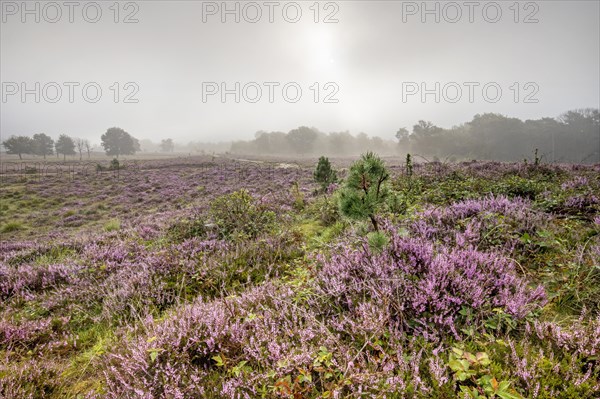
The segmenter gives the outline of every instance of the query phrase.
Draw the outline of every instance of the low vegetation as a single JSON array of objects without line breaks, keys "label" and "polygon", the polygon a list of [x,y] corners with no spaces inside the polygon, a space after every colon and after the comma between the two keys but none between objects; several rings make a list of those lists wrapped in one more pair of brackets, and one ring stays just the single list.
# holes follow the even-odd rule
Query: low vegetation
[{"label": "low vegetation", "polygon": [[411,156],[399,163],[387,162],[369,152],[345,169],[323,157],[311,167],[269,169],[267,164],[242,170],[225,159],[196,159],[175,163],[156,161],[156,167],[122,175],[98,174],[94,180],[21,178],[6,183],[0,210],[0,398],[359,398],[595,398],[600,389],[600,167],[523,162],[416,163]]}]

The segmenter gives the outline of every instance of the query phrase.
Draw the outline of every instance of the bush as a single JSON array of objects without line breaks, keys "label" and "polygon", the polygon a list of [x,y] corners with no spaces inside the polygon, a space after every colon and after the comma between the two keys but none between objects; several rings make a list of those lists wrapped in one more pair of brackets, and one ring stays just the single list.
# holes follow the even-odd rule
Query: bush
[{"label": "bush", "polygon": [[273,226],[275,221],[275,214],[271,211],[261,204],[257,204],[255,199],[251,196],[247,190],[243,189],[216,199],[211,203],[209,213],[210,219],[218,226],[218,233],[222,238],[233,239],[242,238],[253,239]]},{"label": "bush", "polygon": [[323,196],[325,197],[318,198],[313,202],[310,205],[308,210],[311,215],[315,217],[325,226],[329,226],[339,221],[340,219],[340,215],[338,206],[337,202],[338,200],[336,196],[332,198],[327,197]]},{"label": "bush", "polygon": [[195,237],[204,237],[207,233],[210,227],[203,218],[196,218],[192,219],[185,219],[177,221],[169,227],[167,235],[171,239],[176,242],[181,242],[188,239]]},{"label": "bush", "polygon": [[461,340],[466,328],[481,332],[485,331],[483,323],[499,309],[516,320],[523,318],[546,303],[543,287],[530,288],[527,281],[517,275],[514,262],[498,253],[482,252],[472,248],[459,249],[426,242],[422,239],[403,237],[394,225],[387,225],[379,232],[370,233],[367,240],[359,242],[359,247],[354,250],[352,242],[341,243],[329,258],[321,258],[322,268],[318,277],[321,294],[333,304],[333,308],[342,310],[340,317],[358,318],[361,306],[370,302],[382,304],[377,317],[391,328],[399,328],[433,341],[447,334]]}]

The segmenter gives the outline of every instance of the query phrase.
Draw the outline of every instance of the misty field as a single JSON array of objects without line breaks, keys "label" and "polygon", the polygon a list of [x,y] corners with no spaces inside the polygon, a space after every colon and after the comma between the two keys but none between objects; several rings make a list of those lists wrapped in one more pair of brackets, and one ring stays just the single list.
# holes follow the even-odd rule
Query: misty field
[{"label": "misty field", "polygon": [[[553,165],[534,162],[413,163],[399,158],[384,159],[385,165],[352,159],[331,159],[334,173],[315,173],[317,159],[230,159],[223,157],[199,156],[86,165],[58,162],[46,169],[33,165],[2,167],[0,201],[0,398],[502,398],[598,398],[600,390],[600,165]],[[379,173],[375,192],[368,178]],[[352,193],[354,182],[364,189]]]}]

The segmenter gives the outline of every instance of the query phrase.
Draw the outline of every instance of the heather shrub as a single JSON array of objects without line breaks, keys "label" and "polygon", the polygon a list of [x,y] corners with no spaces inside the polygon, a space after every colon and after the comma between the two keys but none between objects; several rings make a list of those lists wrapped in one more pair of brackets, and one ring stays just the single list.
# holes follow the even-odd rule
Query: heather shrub
[{"label": "heather shrub", "polygon": [[527,394],[528,397],[549,399],[554,398],[592,398],[594,393],[600,390],[600,366],[597,361],[600,349],[600,321],[598,317],[589,319],[589,314],[583,312],[579,319],[567,323],[551,321],[526,321],[524,331],[517,337],[506,337],[500,340],[490,337],[485,344],[491,356],[502,361],[504,365],[501,375],[512,380],[514,385]]},{"label": "heather shrub", "polygon": [[[293,291],[267,286],[250,290],[239,297],[234,297],[207,303],[199,301],[180,310],[170,318],[159,324],[147,319],[144,327],[146,334],[125,342],[118,352],[111,353],[103,362],[106,385],[104,398],[122,398],[133,397],[139,392],[154,398],[215,396],[220,397],[235,398],[239,395],[258,396],[260,386],[273,385],[275,376],[293,373],[296,368],[311,365],[318,345],[333,345],[332,338],[325,338],[325,328],[311,318],[298,314],[292,301]],[[277,371],[270,378],[260,371],[270,367]]]},{"label": "heather shrub", "polygon": [[[419,199],[428,203],[439,205],[447,205],[456,202],[470,199],[474,199],[484,195],[487,190],[479,184],[480,182],[474,179],[464,177],[457,173],[444,178],[437,177],[432,179],[425,177],[421,180],[426,180],[426,185],[421,188],[423,191]],[[417,184],[422,182],[418,180],[413,183],[416,189],[420,187]]]},{"label": "heather shrub", "polygon": [[[463,335],[461,328],[469,326],[484,332],[483,321],[493,315],[493,310],[499,308],[514,318],[521,319],[545,302],[543,287],[530,288],[525,280],[517,276],[514,263],[498,253],[481,252],[473,248],[454,248],[400,236],[393,226],[387,226],[385,230],[391,242],[375,254],[365,242],[341,244],[330,257],[321,257],[322,269],[318,279],[320,292],[331,300],[337,310],[354,314],[359,311],[361,304],[372,301],[383,305],[381,312],[385,312],[388,326],[414,332],[429,339],[436,339],[441,336],[451,335],[459,340]],[[470,316],[468,320],[463,315],[466,308]]]},{"label": "heather shrub", "polygon": [[[382,202],[358,210],[375,209],[376,231],[367,211],[355,224],[343,217],[340,196],[350,188],[330,183],[325,195],[316,195],[312,165],[271,169],[255,164],[240,177],[240,164],[221,157],[200,164],[192,157],[146,162],[142,173],[98,174],[92,180],[73,179],[34,181],[4,191],[9,206],[0,210],[9,219],[27,222],[27,231],[5,234],[0,249],[0,398],[324,398],[532,398],[593,398],[600,389],[600,287],[599,167],[489,162],[453,164],[435,162],[386,165]],[[358,174],[363,190],[355,195],[368,203],[374,186],[363,158]],[[118,231],[97,231],[110,219],[121,221]],[[340,176],[353,178],[347,169]],[[28,241],[16,240],[27,233]]]},{"label": "heather shrub", "polygon": [[190,258],[190,262],[194,262],[197,266],[189,268],[192,272],[186,281],[185,292],[189,292],[189,297],[194,298],[197,294],[209,298],[221,295],[225,296],[240,291],[245,288],[261,283],[271,278],[278,277],[285,273],[289,266],[289,263],[303,256],[304,252],[301,246],[301,241],[299,237],[291,233],[284,233],[276,236],[253,241],[247,241],[237,242],[227,247],[227,251],[207,257],[203,254],[199,254]]},{"label": "heather shrub", "polygon": [[310,281],[300,272],[290,283],[294,288],[267,284],[247,291],[241,295],[210,302],[197,301],[177,311],[161,322],[146,319],[141,335],[127,339],[100,361],[105,382],[101,395],[88,397],[131,398],[143,395],[154,398],[189,397],[219,397],[232,399],[242,397],[340,397],[357,398],[382,394],[395,397],[432,392],[429,380],[435,378],[451,393],[446,367],[436,351],[431,363],[425,357],[424,345],[397,334],[379,333],[380,315],[375,306],[364,306],[361,320],[355,323],[357,335],[347,340],[322,323],[316,309],[302,306],[299,295],[310,295]]},{"label": "heather shrub", "polygon": [[546,217],[532,209],[529,201],[520,198],[510,199],[500,196],[461,201],[442,208],[430,206],[415,214],[412,221],[408,227],[412,233],[427,240],[439,241],[449,245],[455,245],[460,248],[466,248],[473,246],[481,250],[491,249],[500,250],[508,254],[525,244],[521,238],[526,234],[532,236],[548,222]]},{"label": "heather shrub", "polygon": [[388,236],[381,232],[378,231],[374,232],[370,232],[367,236],[367,241],[370,248],[372,252],[376,253],[381,252],[384,248],[389,242]]},{"label": "heather shrub", "polygon": [[252,285],[259,284],[270,278],[280,276],[286,269],[285,264],[303,255],[298,236],[288,233],[284,233],[273,237],[268,237],[258,240],[239,241],[234,243],[220,240],[204,240],[193,238],[176,245],[170,245],[167,250],[156,253],[150,253],[134,262],[125,261],[108,276],[102,283],[91,289],[98,298],[102,298],[102,318],[120,323],[133,320],[141,315],[157,314],[174,305],[188,302],[200,295],[206,298],[210,298],[232,294]]},{"label": "heather shrub", "polygon": [[591,219],[600,212],[600,179],[597,177],[576,175],[565,181],[558,187],[551,191],[546,192],[544,197],[539,201],[542,208],[552,213],[568,215],[584,215]]},{"label": "heather shrub", "polygon": [[0,359],[0,398],[13,399],[44,399],[50,396],[57,391],[56,381],[59,373],[52,365],[45,364],[37,360],[32,359],[17,363],[8,361],[8,364],[5,359]]},{"label": "heather shrub", "polygon": [[554,293],[553,303],[556,305],[557,310],[570,312],[579,312],[585,309],[600,314],[600,236],[594,235],[579,245],[574,248],[572,258],[554,268],[557,272],[547,279],[546,284]]},{"label": "heather shrub", "polygon": [[210,203],[209,217],[218,227],[218,233],[221,237],[230,239],[245,238],[253,238],[273,227],[275,220],[275,214],[264,205],[259,203],[251,196],[247,190],[243,189],[233,193],[218,197]]},{"label": "heather shrub", "polygon": [[10,265],[0,262],[0,299],[7,300],[15,296],[19,296],[25,299],[29,299],[46,290],[53,289],[64,284],[75,284],[78,278],[77,276],[84,267],[80,265],[71,263],[53,264],[39,264],[35,265],[31,264]]}]

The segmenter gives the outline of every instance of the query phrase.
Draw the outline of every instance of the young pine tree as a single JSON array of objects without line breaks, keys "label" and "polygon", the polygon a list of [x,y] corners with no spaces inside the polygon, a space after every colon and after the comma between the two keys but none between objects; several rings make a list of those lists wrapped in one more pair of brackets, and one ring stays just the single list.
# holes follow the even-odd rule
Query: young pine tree
[{"label": "young pine tree", "polygon": [[325,192],[330,184],[335,182],[337,180],[337,176],[335,170],[331,166],[329,159],[327,157],[321,156],[319,159],[317,166],[313,174],[315,181],[320,184],[323,192]]},{"label": "young pine tree", "polygon": [[359,220],[368,218],[371,222],[375,231],[378,231],[377,213],[384,204],[388,193],[388,189],[386,183],[389,178],[389,174],[383,161],[371,151],[361,156],[360,160],[354,163],[351,167],[343,188],[340,194],[340,210],[343,215],[353,219]]}]

